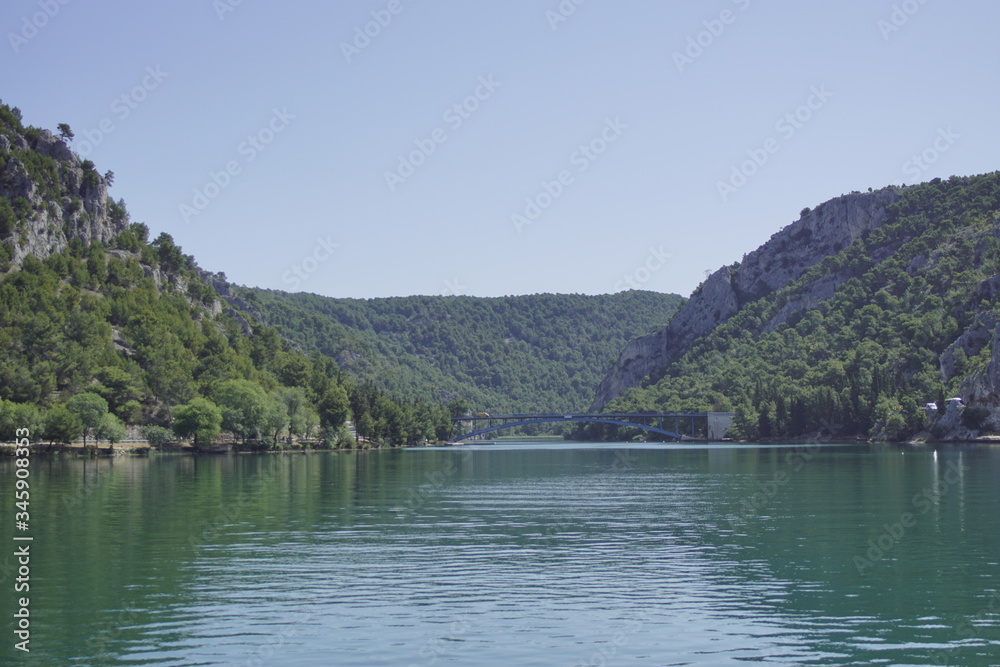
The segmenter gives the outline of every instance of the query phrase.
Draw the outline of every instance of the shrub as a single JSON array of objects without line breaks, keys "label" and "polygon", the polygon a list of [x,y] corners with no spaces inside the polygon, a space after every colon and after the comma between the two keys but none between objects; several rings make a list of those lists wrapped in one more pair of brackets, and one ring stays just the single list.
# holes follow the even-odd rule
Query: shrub
[{"label": "shrub", "polygon": [[169,429],[155,425],[151,425],[143,428],[141,432],[151,447],[160,447],[175,442],[175,437],[173,432]]}]

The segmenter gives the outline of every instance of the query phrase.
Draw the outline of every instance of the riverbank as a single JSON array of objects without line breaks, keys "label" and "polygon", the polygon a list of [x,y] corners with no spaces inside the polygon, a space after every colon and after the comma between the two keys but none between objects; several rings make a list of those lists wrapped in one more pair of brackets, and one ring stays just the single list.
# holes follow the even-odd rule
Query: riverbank
[{"label": "riverbank", "polygon": [[[375,451],[385,449],[403,448],[403,445],[381,446],[365,442],[363,446],[349,447],[324,447],[315,442],[284,444],[274,447],[266,447],[258,445],[243,445],[239,443],[221,443],[208,448],[197,448],[187,442],[152,448],[147,442],[135,442],[110,444],[105,442],[96,444],[79,442],[71,444],[55,444],[31,443],[32,456],[58,456],[65,455],[83,458],[105,458],[121,456],[148,456],[152,453],[184,454],[193,455],[256,454],[288,454],[327,451]],[[11,443],[0,443],[0,457],[15,457],[16,444]],[[434,443],[435,447],[446,443]]]}]

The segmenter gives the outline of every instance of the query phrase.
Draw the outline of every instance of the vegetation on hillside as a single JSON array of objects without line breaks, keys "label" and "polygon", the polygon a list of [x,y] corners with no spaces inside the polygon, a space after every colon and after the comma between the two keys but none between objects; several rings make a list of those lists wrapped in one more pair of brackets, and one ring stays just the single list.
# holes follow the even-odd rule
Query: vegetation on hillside
[{"label": "vegetation on hillside", "polygon": [[[1000,172],[981,176],[934,181],[905,189],[901,200],[890,207],[887,223],[838,253],[828,257],[788,287],[744,307],[741,312],[696,343],[679,361],[610,404],[606,410],[707,410],[737,412],[736,436],[748,439],[799,436],[823,430],[892,440],[909,437],[926,426],[925,404],[955,394],[962,380],[990,361],[990,345],[967,351],[958,347],[950,374],[943,373],[939,359],[970,327],[989,326],[1000,309],[982,283],[1000,273]],[[785,306],[808,294],[818,280],[833,276],[844,279],[832,297],[811,308],[800,308],[787,321],[773,326]],[[586,434],[622,437],[596,429],[582,429]]]},{"label": "vegetation on hillside", "polygon": [[[274,444],[284,439],[320,436],[336,445],[350,442],[342,425],[353,415],[360,434],[378,442],[400,444],[447,437],[451,425],[445,406],[416,401],[393,401],[372,386],[348,378],[331,358],[295,352],[273,329],[257,325],[249,336],[238,322],[225,315],[211,315],[216,293],[199,279],[192,258],[185,256],[166,233],[149,244],[145,225],[134,224],[108,247],[96,243],[86,246],[74,239],[66,250],[41,261],[29,255],[21,268],[0,279],[0,343],[7,352],[0,360],[0,429],[7,433],[18,424],[31,423],[35,434],[60,442],[119,434],[111,418],[124,425],[177,426],[178,435],[210,440],[224,430],[243,441]],[[189,419],[178,427],[179,414]],[[210,414],[219,411],[218,425]]]},{"label": "vegetation on hillside", "polygon": [[242,288],[236,293],[261,312],[268,323],[303,349],[334,357],[347,372],[372,381],[391,394],[420,397],[433,401],[465,400],[476,409],[493,413],[583,411],[592,400],[595,387],[628,341],[666,323],[683,300],[678,296],[639,291],[597,296],[546,294],[497,298],[419,296],[369,300],[343,299]]},{"label": "vegetation on hillside", "polygon": [[[259,447],[305,438],[336,446],[356,445],[344,422],[352,418],[365,444],[404,444],[447,438],[451,430],[450,413],[443,404],[406,398],[393,399],[370,383],[352,379],[328,356],[298,353],[273,329],[258,325],[247,331],[246,324],[222,313],[217,292],[201,278],[197,265],[165,233],[150,241],[146,224],[130,224],[124,202],[107,199],[109,222],[122,231],[109,243],[83,243],[67,222],[68,247],[43,259],[28,253],[19,267],[12,266],[13,248],[52,238],[43,213],[80,211],[81,201],[69,195],[75,161],[47,156],[32,149],[42,130],[23,125],[20,111],[0,103],[0,163],[8,165],[3,191],[34,192],[35,205],[23,197],[0,197],[0,350],[0,441],[13,439],[15,429],[28,428],[36,441],[93,443],[95,438],[116,443],[138,427],[151,443],[164,444],[183,436],[207,446],[224,433]],[[99,193],[100,176],[91,161],[80,162],[83,193]],[[59,127],[63,141],[73,138],[68,126]],[[30,187],[17,178],[26,173]]]}]

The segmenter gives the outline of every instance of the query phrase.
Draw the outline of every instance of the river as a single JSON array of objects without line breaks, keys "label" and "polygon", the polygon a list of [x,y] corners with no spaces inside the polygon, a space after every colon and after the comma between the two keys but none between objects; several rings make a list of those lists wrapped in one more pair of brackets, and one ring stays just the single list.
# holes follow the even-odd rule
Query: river
[{"label": "river", "polygon": [[15,576],[14,463],[0,460],[0,608],[6,620],[0,655],[2,665],[192,665],[389,666],[772,665],[1000,665],[1000,449],[968,446],[933,449],[860,445],[785,446],[508,443],[368,452],[198,457],[166,455],[108,460],[32,459],[30,470],[30,655],[14,649]]}]

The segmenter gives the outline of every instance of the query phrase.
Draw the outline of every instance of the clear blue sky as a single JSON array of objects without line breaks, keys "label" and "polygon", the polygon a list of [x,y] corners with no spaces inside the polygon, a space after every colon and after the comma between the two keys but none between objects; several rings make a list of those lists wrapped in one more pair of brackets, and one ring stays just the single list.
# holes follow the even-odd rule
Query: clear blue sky
[{"label": "clear blue sky", "polygon": [[[996,2],[723,0],[700,2],[564,0],[565,18],[558,0],[356,0],[348,2],[185,0],[166,2],[7,0],[0,9],[3,101],[21,108],[26,123],[49,128],[66,121],[76,133],[74,148],[117,176],[111,195],[126,199],[133,219],[170,234],[208,270],[223,271],[236,283],[346,297],[460,293],[484,296],[546,292],[607,294],[629,286],[687,294],[713,269],[740,259],[808,207],[852,190],[1000,169],[1000,89],[998,85],[1000,5]],[[755,156],[748,178],[731,180],[734,168]],[[926,153],[932,164],[911,163],[912,156]],[[536,217],[525,199],[547,206]]]}]

